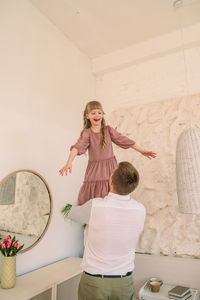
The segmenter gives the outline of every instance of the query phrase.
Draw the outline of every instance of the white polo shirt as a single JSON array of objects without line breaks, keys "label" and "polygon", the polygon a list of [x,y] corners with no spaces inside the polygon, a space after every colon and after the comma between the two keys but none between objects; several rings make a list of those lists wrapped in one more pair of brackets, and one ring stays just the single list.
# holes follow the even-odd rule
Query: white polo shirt
[{"label": "white polo shirt", "polygon": [[135,249],[140,235],[143,229],[146,211],[143,205],[130,197],[130,195],[119,195],[110,192],[105,198],[96,198],[89,201],[85,204],[81,206],[73,206],[68,217],[82,224],[89,224],[85,230],[84,244],[85,244],[84,254],[82,264],[83,270],[91,274],[114,275],[123,275],[134,269]]}]

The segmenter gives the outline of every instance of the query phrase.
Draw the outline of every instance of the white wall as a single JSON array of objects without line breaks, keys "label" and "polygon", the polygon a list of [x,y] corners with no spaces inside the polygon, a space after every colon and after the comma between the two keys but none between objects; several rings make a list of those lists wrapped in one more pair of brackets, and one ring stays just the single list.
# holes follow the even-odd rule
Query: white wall
[{"label": "white wall", "polygon": [[164,283],[172,285],[182,285],[194,288],[200,289],[200,284],[199,280],[200,276],[200,265],[199,260],[195,259],[174,257],[166,256],[152,255],[136,254],[135,262],[134,279],[135,285],[137,290],[150,278],[157,277],[162,279]]},{"label": "white wall", "polygon": [[[145,106],[150,103],[158,102],[170,99],[176,99],[188,94],[200,94],[200,88],[199,80],[200,76],[200,24],[197,24],[184,30],[184,46],[185,56],[183,55],[182,46],[180,40],[180,32],[176,32],[171,34],[150,40],[93,60],[93,71],[96,77],[96,98],[103,103],[104,110],[107,114],[107,122],[111,121],[110,125],[114,125],[112,122],[112,111],[120,113],[121,108],[121,118],[127,122],[127,111],[133,112],[135,106]],[[188,285],[192,287],[200,288],[200,259],[167,257],[160,255],[155,256],[142,254],[136,256],[136,266],[134,278],[137,288],[146,280],[150,277],[161,277],[164,282],[171,283]],[[152,140],[151,145],[151,149],[159,154],[157,160],[161,160],[164,153],[160,153],[159,149],[152,148],[154,144]],[[139,154],[133,153],[132,158],[141,168],[145,170],[139,162]],[[119,160],[126,160],[128,156],[119,151]],[[144,141],[139,138],[136,142],[142,146]],[[147,166],[153,162],[146,161]],[[130,128],[128,128],[130,136],[134,138],[130,132]],[[163,197],[165,197],[165,191],[163,191]],[[158,140],[155,144],[159,144]],[[149,181],[151,183],[151,175]],[[187,228],[187,221],[185,224]],[[123,122],[121,124],[123,128]]]},{"label": "white wall", "polygon": [[53,216],[49,227],[43,239],[32,250],[17,256],[17,274],[23,273],[68,256],[79,256],[82,252],[82,229],[79,225],[65,221],[60,212],[66,202],[75,203],[79,188],[83,179],[84,171],[87,159],[83,156],[77,159],[74,164],[73,174],[67,178],[59,176],[58,170],[65,164],[69,150],[69,146],[77,139],[82,127],[82,113],[85,104],[94,94],[94,80],[91,70],[91,63],[89,59],[28,1],[24,0],[6,0],[0,2],[0,129],[1,135],[0,158],[0,181],[11,172],[20,169],[29,169],[38,172],[48,182],[53,202]]},{"label": "white wall", "polygon": [[196,94],[200,92],[199,78],[200,70],[200,23],[187,28],[183,31],[184,43],[183,45],[180,38],[180,32],[176,32],[158,37],[113,53],[93,60],[93,71],[96,76],[96,97],[102,101],[104,105],[106,114],[121,107],[127,107],[139,104],[144,104],[174,98],[178,98],[184,95],[191,94]]}]

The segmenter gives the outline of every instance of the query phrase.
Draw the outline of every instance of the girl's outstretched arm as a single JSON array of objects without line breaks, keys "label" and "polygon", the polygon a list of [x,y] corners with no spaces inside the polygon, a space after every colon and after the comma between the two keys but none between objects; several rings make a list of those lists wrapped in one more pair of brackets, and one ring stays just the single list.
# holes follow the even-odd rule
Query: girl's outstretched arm
[{"label": "girl's outstretched arm", "polygon": [[67,177],[68,169],[71,174],[72,172],[72,162],[73,160],[76,156],[78,152],[79,151],[75,148],[72,148],[69,155],[66,165],[61,169],[60,168],[59,172],[61,176],[66,175]]},{"label": "girl's outstretched arm", "polygon": [[63,168],[59,170],[60,175],[62,175],[63,177],[64,173],[67,177],[68,169],[71,174],[72,170],[72,162],[76,155],[80,155],[84,153],[85,153],[89,146],[90,139],[88,130],[86,129],[82,131],[80,136],[78,140],[75,144],[70,147],[71,152],[70,153],[66,164]]},{"label": "girl's outstretched arm", "polygon": [[156,153],[153,153],[155,152],[145,150],[135,143],[132,147],[133,149],[139,152],[143,155],[150,159],[154,158],[156,157]]},{"label": "girl's outstretched arm", "polygon": [[141,153],[143,155],[151,159],[156,157],[156,153],[155,153],[151,151],[147,151],[142,148],[138,145],[137,146],[136,142],[127,137],[122,135],[116,130],[108,125],[108,129],[111,137],[112,142],[114,142],[114,143],[122,148],[126,149],[128,148],[132,148],[137,151]]}]

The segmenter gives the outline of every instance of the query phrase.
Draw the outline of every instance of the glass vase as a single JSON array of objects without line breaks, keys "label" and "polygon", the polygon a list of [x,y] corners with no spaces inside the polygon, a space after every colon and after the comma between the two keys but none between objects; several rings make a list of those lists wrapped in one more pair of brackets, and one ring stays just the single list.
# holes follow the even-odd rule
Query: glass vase
[{"label": "glass vase", "polygon": [[3,289],[7,289],[12,288],[15,286],[16,282],[16,256],[12,256],[8,257],[4,257],[3,259],[3,263],[1,279],[1,286]]}]

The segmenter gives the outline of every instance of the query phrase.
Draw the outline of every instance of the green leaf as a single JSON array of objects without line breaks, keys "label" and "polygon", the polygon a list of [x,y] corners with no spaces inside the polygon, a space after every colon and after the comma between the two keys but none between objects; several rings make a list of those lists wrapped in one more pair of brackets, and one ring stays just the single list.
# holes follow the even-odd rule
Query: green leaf
[{"label": "green leaf", "polygon": [[12,243],[15,242],[15,235],[12,239]]},{"label": "green leaf", "polygon": [[17,249],[18,251],[18,252],[25,246],[23,245],[21,246]]},{"label": "green leaf", "polygon": [[48,213],[45,213],[44,216],[49,216],[50,215],[49,211]]},{"label": "green leaf", "polygon": [[71,204],[67,204],[61,211],[61,212],[65,218],[66,217],[67,217],[72,207],[72,205]]}]

